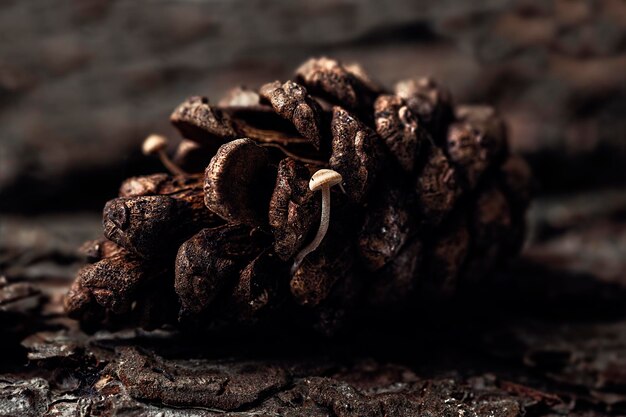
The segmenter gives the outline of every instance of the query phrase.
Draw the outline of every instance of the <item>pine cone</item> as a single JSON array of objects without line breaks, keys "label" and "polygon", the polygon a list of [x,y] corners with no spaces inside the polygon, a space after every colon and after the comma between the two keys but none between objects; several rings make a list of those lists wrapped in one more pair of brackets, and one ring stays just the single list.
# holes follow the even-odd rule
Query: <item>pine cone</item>
[{"label": "pine cone", "polygon": [[[81,269],[66,299],[67,313],[89,327],[131,325],[154,327],[168,323],[196,326],[261,323],[272,325],[296,321],[330,334],[362,310],[406,307],[425,291],[448,295],[464,285],[477,285],[501,263],[519,250],[524,234],[524,216],[530,197],[528,168],[522,159],[509,155],[504,124],[492,108],[485,106],[453,106],[449,92],[430,79],[398,82],[394,94],[375,84],[358,65],[344,65],[329,58],[310,59],[297,70],[295,80],[270,82],[256,91],[236,87],[214,107],[205,97],[192,97],[180,105],[170,118],[183,137],[174,160],[189,175],[158,174],[128,179],[121,187],[119,197],[108,202],[104,211],[104,234],[107,240],[86,243],[84,249],[91,264]],[[308,187],[313,172],[329,168],[341,175],[341,186],[329,189],[330,213],[328,228],[319,245],[299,263],[294,261],[324,225],[322,196]]]}]

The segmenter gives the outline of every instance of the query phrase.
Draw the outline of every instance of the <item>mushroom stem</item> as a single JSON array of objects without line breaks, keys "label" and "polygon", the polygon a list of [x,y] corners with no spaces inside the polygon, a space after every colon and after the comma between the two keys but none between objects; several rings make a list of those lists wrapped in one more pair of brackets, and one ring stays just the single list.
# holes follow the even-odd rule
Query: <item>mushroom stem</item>
[{"label": "mushroom stem", "polygon": [[170,159],[165,150],[159,150],[158,154],[161,161],[168,171],[174,175],[185,176],[189,174],[183,170]]},{"label": "mushroom stem", "polygon": [[188,174],[173,162],[170,159],[166,152],[167,144],[168,141],[166,137],[158,134],[150,134],[144,141],[142,145],[142,151],[144,155],[153,155],[158,154],[159,157],[164,166],[174,175],[188,176]]},{"label": "mushroom stem", "polygon": [[313,240],[296,255],[291,270],[291,274],[293,275],[299,267],[302,262],[307,255],[317,249],[328,231],[330,216],[330,185],[323,185],[321,190],[322,192],[322,199],[321,218],[318,230]]}]

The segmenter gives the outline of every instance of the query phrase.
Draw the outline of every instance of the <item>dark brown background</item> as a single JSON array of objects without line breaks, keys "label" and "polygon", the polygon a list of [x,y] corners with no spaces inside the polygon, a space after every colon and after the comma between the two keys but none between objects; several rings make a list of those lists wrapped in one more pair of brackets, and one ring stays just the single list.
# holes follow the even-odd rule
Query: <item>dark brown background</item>
[{"label": "dark brown background", "polygon": [[145,163],[157,170],[157,164],[138,157],[138,144],[153,130],[177,137],[168,123],[168,115],[177,104],[189,95],[202,94],[216,100],[230,87],[243,84],[253,88],[268,80],[288,78],[299,63],[311,55],[327,55],[347,61],[359,61],[377,79],[387,84],[403,78],[431,75],[448,85],[458,102],[486,102],[498,105],[509,123],[513,148],[528,155],[540,179],[541,190],[548,191],[621,183],[626,177],[622,164],[626,161],[624,108],[626,104],[626,6],[622,0],[496,1],[468,2],[445,0],[391,2],[334,0],[303,2],[250,0],[220,1],[177,0],[137,1],[72,0],[32,1],[3,0],[0,7],[0,210],[12,212],[101,208],[102,198],[112,196],[121,177],[145,170]]}]

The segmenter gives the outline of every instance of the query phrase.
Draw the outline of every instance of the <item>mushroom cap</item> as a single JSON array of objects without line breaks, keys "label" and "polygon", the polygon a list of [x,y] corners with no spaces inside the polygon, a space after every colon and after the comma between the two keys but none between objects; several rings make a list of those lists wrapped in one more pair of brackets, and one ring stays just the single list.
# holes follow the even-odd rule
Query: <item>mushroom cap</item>
[{"label": "mushroom cap", "polygon": [[324,186],[328,186],[331,187],[338,184],[342,182],[342,176],[337,172],[333,170],[329,169],[320,169],[313,174],[311,178],[309,183],[309,187],[311,191],[316,191],[320,189]]},{"label": "mushroom cap", "polygon": [[164,136],[156,134],[150,134],[144,141],[142,146],[142,150],[143,154],[148,155],[155,154],[167,147],[167,140]]},{"label": "mushroom cap", "polygon": [[177,149],[177,153],[184,153],[195,150],[202,147],[201,146],[201,145],[196,142],[187,139],[183,139],[179,144]]}]

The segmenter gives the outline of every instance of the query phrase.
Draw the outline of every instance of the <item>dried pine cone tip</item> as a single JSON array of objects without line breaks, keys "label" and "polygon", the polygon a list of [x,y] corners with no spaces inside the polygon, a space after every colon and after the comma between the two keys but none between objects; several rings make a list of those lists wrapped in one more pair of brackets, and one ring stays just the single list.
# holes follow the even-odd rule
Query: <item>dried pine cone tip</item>
[{"label": "dried pine cone tip", "polygon": [[271,199],[269,211],[269,222],[274,238],[274,249],[278,257],[285,261],[292,257],[303,245],[315,223],[320,218],[321,200],[309,189],[310,171],[302,162],[289,158],[285,158],[279,163],[276,184]]},{"label": "dried pine cone tip", "polygon": [[199,174],[180,176],[173,176],[165,174],[154,174],[143,176],[131,177],[125,180],[120,187],[118,197],[131,197],[155,195],[173,195],[187,191],[194,190],[201,190],[203,177]]},{"label": "dried pine cone tip", "polygon": [[190,98],[177,107],[170,117],[172,124],[179,130],[183,137],[208,146],[214,146],[215,142],[222,143],[228,140],[234,139],[237,135],[229,117],[220,110],[212,107],[206,97],[195,96]]},{"label": "dried pine cone tip", "polygon": [[435,82],[432,78],[425,77],[417,80],[407,80],[401,81],[396,84],[394,89],[396,94],[405,100],[409,108],[419,119],[432,136],[437,143],[442,143],[448,125],[454,118],[453,104],[449,91]]},{"label": "dried pine cone tip", "polygon": [[240,271],[244,268],[247,263],[260,253],[267,244],[267,238],[261,235],[251,233],[250,227],[243,225],[224,225],[219,227],[204,229],[180,246],[175,263],[175,289],[181,303],[181,314],[198,314],[206,310],[216,297],[223,287],[232,285]]},{"label": "dried pine cone tip", "polygon": [[383,141],[389,151],[397,161],[400,167],[408,173],[412,173],[415,167],[419,152],[423,145],[428,139],[428,134],[420,124],[418,118],[408,107],[403,99],[396,95],[381,95],[376,100],[374,107],[374,116],[376,131]]},{"label": "dried pine cone tip", "polygon": [[296,70],[296,79],[305,86],[314,94],[318,95],[334,103],[344,106],[349,109],[355,111],[362,111],[370,109],[379,92],[372,90],[364,80],[364,72],[359,77],[350,72],[337,61],[329,58],[321,57],[323,58],[313,58],[307,61]]},{"label": "dried pine cone tip", "polygon": [[332,153],[329,162],[330,167],[342,175],[347,195],[356,203],[362,202],[369,192],[385,163],[386,156],[382,149],[381,140],[375,132],[353,115],[337,105],[334,109],[331,123],[332,141]]},{"label": "dried pine cone tip", "polygon": [[468,123],[482,135],[485,148],[489,149],[490,154],[499,162],[507,155],[508,151],[507,130],[503,119],[501,118],[493,107],[485,105],[464,105],[456,107],[456,117],[458,121]]},{"label": "dried pine cone tip", "polygon": [[274,187],[276,174],[270,165],[268,151],[250,139],[244,138],[232,141],[221,146],[206,168],[204,182],[205,204],[212,211],[227,221],[252,225],[262,225],[267,223],[269,201]]},{"label": "dried pine cone tip", "polygon": [[270,102],[276,113],[287,120],[291,121],[300,134],[309,140],[312,145],[319,150],[322,133],[322,110],[319,104],[309,95],[304,87],[292,81],[288,81],[282,84],[278,81],[263,85],[260,89],[260,96]]}]

